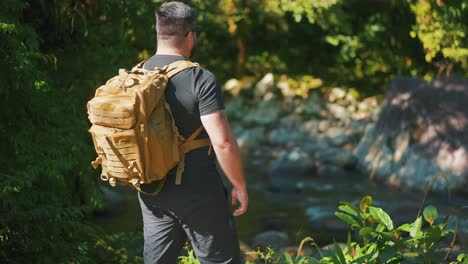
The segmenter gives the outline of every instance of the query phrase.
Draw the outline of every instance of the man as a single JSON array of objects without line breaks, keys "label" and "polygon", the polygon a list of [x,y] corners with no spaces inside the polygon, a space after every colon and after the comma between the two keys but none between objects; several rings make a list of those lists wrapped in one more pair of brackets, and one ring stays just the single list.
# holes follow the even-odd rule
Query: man
[{"label": "man", "polygon": [[[248,204],[248,196],[240,158],[239,149],[224,113],[224,106],[221,87],[212,73],[200,67],[193,67],[182,71],[171,78],[165,95],[180,133],[186,138],[203,124],[204,130],[197,138],[210,138],[215,155],[209,155],[208,147],[196,149],[186,154],[184,171],[181,185],[175,185],[175,170],[171,171],[161,192],[156,197],[139,193],[139,197],[143,218],[145,243],[144,248],[144,263],[175,263],[187,238],[188,238],[200,263],[240,263],[239,243],[233,216],[239,216],[246,211]],[[181,2],[169,2],[161,5],[156,11],[157,53],[145,62],[145,70],[163,66],[173,62],[190,58],[196,45],[196,18],[194,10]],[[227,192],[216,169],[216,157],[221,168],[233,186],[231,204],[239,203],[239,207],[232,213],[227,198]],[[154,191],[155,183],[141,187],[147,191]]]}]

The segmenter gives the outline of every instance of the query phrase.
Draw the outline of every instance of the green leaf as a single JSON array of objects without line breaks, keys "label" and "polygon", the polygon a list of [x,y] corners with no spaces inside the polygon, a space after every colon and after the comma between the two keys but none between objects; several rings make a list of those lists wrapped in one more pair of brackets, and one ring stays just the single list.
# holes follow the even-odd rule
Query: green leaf
[{"label": "green leaf", "polygon": [[417,218],[413,224],[411,229],[410,231],[410,235],[411,237],[415,238],[420,236],[422,232],[421,233],[422,222],[422,218],[421,216]]},{"label": "green leaf", "polygon": [[358,222],[350,215],[343,213],[339,212],[335,212],[335,215],[342,220],[346,222],[352,226],[359,226]]},{"label": "green leaf", "polygon": [[335,249],[336,252],[340,261],[340,263],[345,264],[347,263],[343,252],[341,248],[336,242],[337,241],[334,241]]},{"label": "green leaf", "polygon": [[442,233],[442,237],[446,236],[447,235],[453,233],[451,234],[455,233],[455,230],[451,229],[447,229],[449,230],[443,230]]},{"label": "green leaf", "polygon": [[334,264],[341,264],[341,263],[336,254],[336,253],[332,254],[329,256],[331,257]]},{"label": "green leaf", "polygon": [[359,244],[357,244],[355,248],[356,252],[356,258],[359,258],[363,256],[363,253],[361,248]]},{"label": "green leaf", "polygon": [[[375,243],[371,243],[367,245],[366,244],[367,248],[364,248],[364,251],[366,255],[372,255],[379,252],[377,250],[377,245]],[[372,256],[371,257],[372,259]]]},{"label": "green leaf", "polygon": [[348,232],[347,241],[347,249],[349,254],[352,255],[352,251],[353,251],[351,243],[352,243],[351,236],[350,232]]},{"label": "green leaf", "polygon": [[[396,246],[389,246],[380,250],[380,258],[383,264],[384,263],[388,263],[389,261],[393,261],[396,259],[400,259],[397,257],[398,251],[398,247]],[[400,263],[398,262],[394,261],[397,263]]]},{"label": "green leaf", "polygon": [[311,257],[313,258],[305,258],[300,260],[297,264],[321,264],[321,263],[318,259]]},{"label": "green leaf", "polygon": [[396,237],[394,233],[390,232],[381,232],[380,235],[388,242],[397,240],[396,239]]},{"label": "green leaf", "polygon": [[441,226],[431,226],[428,231],[428,236],[426,237],[428,244],[430,244],[439,241],[442,235],[442,231],[440,227]]},{"label": "green leaf", "polygon": [[361,212],[365,213],[367,209],[372,203],[372,197],[370,196],[366,196],[362,198],[360,202],[360,206]]},{"label": "green leaf", "polygon": [[393,228],[393,223],[390,217],[383,209],[375,207],[370,206],[369,209],[370,213],[374,219],[378,220],[380,223],[386,226],[388,230],[392,230]]},{"label": "green leaf", "polygon": [[358,216],[359,213],[359,209],[355,206],[349,203],[341,202],[342,203],[338,208],[338,209],[343,211],[349,214],[354,216]]},{"label": "green leaf", "polygon": [[362,228],[359,230],[359,234],[364,237],[370,235],[374,230],[373,228],[369,227],[364,227],[366,228]]},{"label": "green leaf", "polygon": [[285,260],[287,264],[292,264],[294,263],[291,257],[288,253],[285,252],[284,255]]},{"label": "green leaf", "polygon": [[375,229],[375,231],[381,233],[379,232],[383,232],[386,228],[386,226],[382,224],[379,223]]},{"label": "green leaf", "polygon": [[460,261],[466,260],[464,261],[468,260],[468,254],[463,253],[463,254],[458,255],[457,257],[457,261],[462,262]]},{"label": "green leaf", "polygon": [[409,233],[411,229],[412,225],[413,224],[406,223],[404,224],[403,224],[397,228],[398,230],[402,231],[407,232]]},{"label": "green leaf", "polygon": [[339,39],[333,36],[326,36],[325,41],[334,46],[338,46],[339,44]]},{"label": "green leaf", "polygon": [[425,208],[423,212],[424,219],[432,226],[432,224],[436,221],[438,217],[438,213],[436,208],[434,206],[430,205],[426,207]]}]

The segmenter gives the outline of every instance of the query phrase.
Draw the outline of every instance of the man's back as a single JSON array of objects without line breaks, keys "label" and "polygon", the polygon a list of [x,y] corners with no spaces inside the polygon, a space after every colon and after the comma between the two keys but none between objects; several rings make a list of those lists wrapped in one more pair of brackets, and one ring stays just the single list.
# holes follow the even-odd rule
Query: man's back
[{"label": "man's back", "polygon": [[[184,138],[188,137],[197,129],[201,126],[200,116],[224,109],[224,105],[221,88],[213,74],[207,70],[200,67],[195,67],[184,70],[171,78],[166,91],[166,100],[169,105],[179,131]],[[146,195],[142,195],[143,199],[156,201],[163,208],[167,208],[173,210],[182,210],[187,207],[187,203],[197,202],[201,200],[213,198],[216,192],[224,192],[224,188],[220,177],[217,171],[215,162],[216,158],[214,152],[209,155],[209,147],[203,147],[187,153],[185,157],[185,168],[182,178],[182,185],[175,185],[175,167],[169,174],[164,187],[160,194],[154,197]],[[185,59],[184,57],[175,55],[155,55],[146,61],[144,65],[145,69],[151,70],[155,67],[162,67],[176,61]],[[150,192],[155,188],[156,183],[141,187]],[[206,131],[202,131],[198,138],[208,138]]]}]

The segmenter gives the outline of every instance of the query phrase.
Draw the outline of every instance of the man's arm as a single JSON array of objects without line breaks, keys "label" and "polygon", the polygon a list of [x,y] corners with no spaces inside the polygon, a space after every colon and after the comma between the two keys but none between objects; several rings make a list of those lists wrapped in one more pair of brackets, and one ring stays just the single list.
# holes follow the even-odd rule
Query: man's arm
[{"label": "man's arm", "polygon": [[241,161],[239,148],[235,138],[230,128],[224,111],[219,111],[211,114],[201,116],[201,121],[210,138],[220,166],[223,171],[233,186],[232,195],[232,204],[240,203],[240,206],[233,212],[234,216],[238,216],[242,214],[247,210],[248,204],[248,195]]}]

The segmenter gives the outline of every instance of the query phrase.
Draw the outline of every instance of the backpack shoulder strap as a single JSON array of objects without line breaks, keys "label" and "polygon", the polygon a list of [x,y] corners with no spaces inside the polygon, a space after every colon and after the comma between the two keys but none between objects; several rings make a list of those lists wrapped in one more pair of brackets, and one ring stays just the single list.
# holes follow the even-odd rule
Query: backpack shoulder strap
[{"label": "backpack shoulder strap", "polygon": [[199,64],[186,60],[178,60],[180,61],[176,61],[168,65],[166,70],[168,78],[170,78],[174,76],[180,72],[188,68],[197,67],[199,67]]}]

